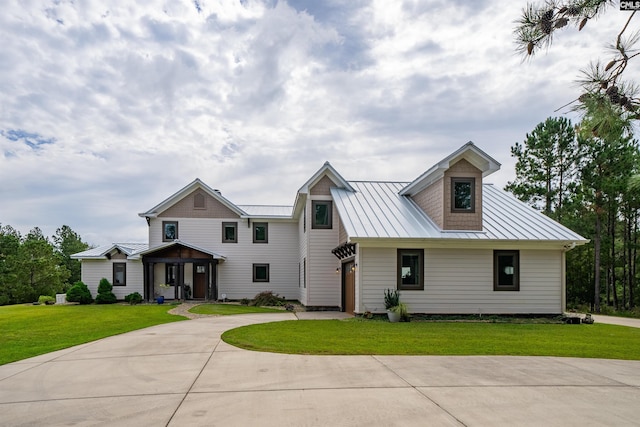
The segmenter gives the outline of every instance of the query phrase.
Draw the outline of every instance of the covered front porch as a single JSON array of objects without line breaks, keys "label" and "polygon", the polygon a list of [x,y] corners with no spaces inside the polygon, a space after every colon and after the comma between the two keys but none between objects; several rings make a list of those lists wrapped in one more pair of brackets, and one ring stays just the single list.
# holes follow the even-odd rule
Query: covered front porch
[{"label": "covered front porch", "polygon": [[218,299],[217,288],[217,267],[219,263],[224,261],[226,257],[181,241],[176,240],[147,250],[140,254],[143,266],[144,296],[145,301],[152,301],[159,297],[178,300],[198,300],[205,301]]}]

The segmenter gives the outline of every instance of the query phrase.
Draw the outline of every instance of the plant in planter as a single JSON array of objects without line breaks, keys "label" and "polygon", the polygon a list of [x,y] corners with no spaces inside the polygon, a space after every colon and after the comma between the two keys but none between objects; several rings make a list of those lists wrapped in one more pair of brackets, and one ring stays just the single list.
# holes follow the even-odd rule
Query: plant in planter
[{"label": "plant in planter", "polygon": [[398,316],[400,321],[404,321],[405,322],[409,321],[408,307],[405,303],[399,302],[396,306],[391,308],[390,311],[397,315]]},{"label": "plant in planter", "polygon": [[[400,313],[396,313],[396,308],[400,304],[400,293],[398,290],[390,289],[386,289],[384,293],[384,301],[388,316],[390,322],[398,322],[400,319]],[[405,308],[406,311],[406,305]]]}]

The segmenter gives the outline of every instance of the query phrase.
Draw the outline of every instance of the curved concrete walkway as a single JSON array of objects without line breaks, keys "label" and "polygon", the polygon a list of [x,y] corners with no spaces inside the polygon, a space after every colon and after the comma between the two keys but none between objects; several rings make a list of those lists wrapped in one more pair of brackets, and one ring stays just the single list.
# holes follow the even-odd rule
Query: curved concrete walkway
[{"label": "curved concrete walkway", "polygon": [[230,346],[219,340],[223,331],[247,324],[296,319],[295,313],[275,313],[203,318],[151,327],[6,365],[0,367],[0,426],[102,425],[109,426],[369,426],[373,425],[398,426],[637,426],[640,418],[640,361],[630,361],[537,357],[314,356],[250,352]]}]

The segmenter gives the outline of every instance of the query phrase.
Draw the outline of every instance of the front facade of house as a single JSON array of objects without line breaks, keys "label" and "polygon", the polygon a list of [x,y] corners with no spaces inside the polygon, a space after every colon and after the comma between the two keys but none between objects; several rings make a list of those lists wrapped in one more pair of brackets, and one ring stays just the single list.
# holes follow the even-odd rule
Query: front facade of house
[{"label": "front facade of house", "polygon": [[137,291],[148,301],[162,294],[165,298],[207,300],[251,298],[266,289],[314,309],[338,309],[352,313],[384,312],[383,293],[386,288],[401,289],[401,298],[413,313],[561,313],[565,308],[565,252],[587,240],[482,180],[500,167],[498,163],[472,143],[468,143],[411,182],[346,181],[328,162],[299,189],[293,206],[236,205],[197,179],[150,210],[138,214],[148,222],[149,236],[147,244],[113,244],[73,255],[82,261],[82,279],[95,295],[100,277],[110,278],[118,299]]}]

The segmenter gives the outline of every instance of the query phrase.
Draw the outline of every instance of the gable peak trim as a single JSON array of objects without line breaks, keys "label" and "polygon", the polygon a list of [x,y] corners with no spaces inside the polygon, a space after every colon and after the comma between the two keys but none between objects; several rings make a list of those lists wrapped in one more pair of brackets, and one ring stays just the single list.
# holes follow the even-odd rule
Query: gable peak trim
[{"label": "gable peak trim", "polygon": [[483,178],[500,169],[501,164],[475,145],[471,140],[461,147],[437,163],[401,190],[398,194],[402,196],[410,196],[419,192],[444,176],[445,171],[462,159],[466,160],[481,171]]},{"label": "gable peak trim", "polygon": [[149,210],[138,214],[141,217],[154,218],[188,195],[199,189],[201,190],[240,216],[248,214],[247,213],[229,200],[222,196],[220,190],[211,188],[198,178],[196,179]]}]

